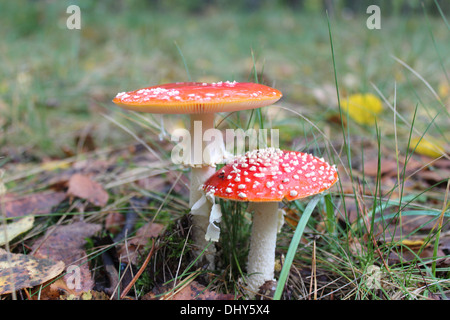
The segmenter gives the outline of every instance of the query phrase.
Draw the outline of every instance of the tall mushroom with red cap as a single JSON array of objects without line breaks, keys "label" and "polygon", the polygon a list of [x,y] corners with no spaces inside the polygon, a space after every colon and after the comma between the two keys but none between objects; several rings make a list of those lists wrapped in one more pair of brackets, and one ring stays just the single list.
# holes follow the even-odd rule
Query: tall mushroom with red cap
[{"label": "tall mushroom with red cap", "polygon": [[[211,199],[204,199],[201,186],[215,171],[214,167],[216,163],[223,163],[226,152],[222,142],[222,150],[216,150],[208,147],[208,143],[203,140],[204,133],[214,128],[214,114],[220,112],[232,112],[242,110],[258,108],[272,104],[279,100],[282,95],[280,91],[267,86],[255,83],[244,83],[226,81],[214,83],[190,82],[183,82],[166,84],[144,88],[129,92],[120,92],[112,101],[124,109],[157,114],[190,114],[190,127],[189,132],[191,140],[191,154],[186,164],[191,166],[190,193],[189,203],[193,217],[193,239],[200,252],[207,246],[210,240],[217,241],[218,237],[214,223],[218,219],[217,214],[210,215],[211,210],[215,211]],[[207,255],[207,261],[213,266],[213,257]],[[213,251],[212,245],[208,251]],[[214,150],[215,154],[210,153]]]},{"label": "tall mushroom with red cap", "polygon": [[206,181],[204,185],[204,192],[215,197],[237,201],[249,201],[248,212],[254,212],[249,255],[247,269],[248,276],[247,287],[250,296],[254,295],[265,281],[274,280],[275,251],[277,234],[280,224],[279,202],[286,200],[291,201],[320,193],[329,188],[339,179],[335,167],[330,165],[322,158],[318,158],[310,154],[292,151],[284,151],[273,148],[267,148],[247,152],[222,168]]}]

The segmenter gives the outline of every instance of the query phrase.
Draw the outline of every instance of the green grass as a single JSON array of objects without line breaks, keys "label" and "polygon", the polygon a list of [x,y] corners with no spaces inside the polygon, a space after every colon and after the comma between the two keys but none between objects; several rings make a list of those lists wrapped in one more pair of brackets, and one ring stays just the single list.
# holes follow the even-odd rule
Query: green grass
[{"label": "green grass", "polygon": [[[254,126],[280,129],[281,147],[311,152],[340,167],[340,180],[335,188],[318,201],[311,212],[305,200],[284,204],[293,212],[302,229],[286,224],[279,236],[277,255],[284,262],[275,298],[284,299],[313,298],[315,285],[319,287],[318,299],[426,299],[431,293],[448,297],[450,268],[436,263],[437,249],[448,228],[448,181],[425,185],[416,172],[411,177],[406,169],[416,157],[409,147],[412,137],[438,137],[449,147],[449,96],[440,96],[439,87],[449,85],[450,31],[445,13],[432,15],[428,12],[410,16],[383,16],[382,30],[368,30],[365,26],[365,14],[348,17],[339,14],[328,17],[325,13],[308,14],[276,7],[253,12],[213,9],[203,14],[187,14],[180,11],[165,10],[162,14],[143,6],[113,7],[81,1],[82,29],[78,31],[65,29],[66,2],[27,2],[22,7],[18,1],[0,3],[1,20],[0,67],[0,157],[9,191],[22,191],[32,188],[38,174],[33,170],[44,160],[74,156],[74,161],[101,156],[95,153],[82,154],[75,139],[89,133],[98,149],[114,150],[143,140],[163,161],[171,156],[158,139],[161,130],[159,117],[121,111],[110,102],[116,93],[165,82],[184,81],[216,81],[220,80],[257,81],[277,87],[284,95],[282,102],[254,113],[238,113],[216,117],[221,129]],[[251,217],[243,213],[244,206],[222,203],[222,210],[234,212],[223,220],[222,257],[224,274],[215,274],[213,287],[238,295],[241,291],[239,279],[244,276]],[[155,197],[157,203],[146,213],[168,224],[170,213],[178,219],[185,211],[185,195],[174,194],[169,197],[128,185],[126,177],[108,190],[114,196],[110,209],[120,209],[127,204],[126,192]],[[385,109],[373,126],[360,126],[338,107],[338,101],[355,92],[372,92],[382,100]],[[425,229],[425,224],[403,233],[400,217],[431,216],[433,225],[443,215],[443,228]],[[391,185],[384,184],[380,171],[383,159],[391,157],[397,164],[397,178]],[[421,250],[413,251],[398,238],[398,230],[404,238],[418,236],[424,241]],[[371,159],[379,159],[377,177],[364,174],[364,163]],[[164,117],[165,129],[169,129],[184,121],[182,116]],[[373,287],[370,283],[373,266],[378,267],[381,286]],[[409,261],[394,261],[391,254],[403,255],[406,251],[414,257]],[[433,262],[417,254],[431,245]],[[132,170],[134,166],[126,155],[121,166]],[[30,170],[23,178],[10,179],[23,170]],[[93,219],[102,220],[101,212],[93,212]],[[179,242],[168,255],[180,252]],[[162,175],[179,168],[171,167],[163,170]],[[111,182],[111,175],[100,178],[106,183]],[[426,165],[434,169],[431,159]],[[357,217],[349,219],[352,210]]]}]

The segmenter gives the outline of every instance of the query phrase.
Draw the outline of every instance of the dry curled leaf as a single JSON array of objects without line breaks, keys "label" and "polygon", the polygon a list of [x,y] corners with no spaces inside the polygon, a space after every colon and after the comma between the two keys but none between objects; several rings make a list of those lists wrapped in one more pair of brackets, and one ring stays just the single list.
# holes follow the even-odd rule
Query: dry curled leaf
[{"label": "dry curled leaf", "polygon": [[44,259],[22,254],[10,254],[9,259],[7,251],[0,249],[0,294],[5,294],[22,289],[36,286],[56,277],[64,270],[65,264],[61,261],[55,261],[48,259]]},{"label": "dry curled leaf", "polygon": [[34,216],[26,216],[16,221],[6,224],[6,226],[2,225],[0,225],[0,230],[3,230],[3,232],[0,232],[0,245],[3,245],[10,241],[19,235],[27,231],[32,228],[34,221]]},{"label": "dry curled leaf", "polygon": [[364,166],[364,174],[370,176],[375,177],[379,174],[381,175],[379,176],[387,175],[396,174],[398,169],[398,165],[396,160],[394,159],[386,158],[380,159],[380,168],[378,168],[378,160],[379,159],[376,158],[365,161]]},{"label": "dry curled leaf", "polygon": [[119,233],[125,223],[125,216],[117,211],[114,211],[107,214],[105,221],[105,229],[109,232],[113,234],[115,234]]},{"label": "dry curled leaf", "polygon": [[62,202],[66,198],[66,194],[63,192],[39,192],[24,196],[19,196],[12,194],[7,194],[3,196],[2,203],[7,217],[18,217],[32,214],[36,215],[41,214],[46,214],[50,213],[52,208]]},{"label": "dry curled leaf", "polygon": [[135,235],[124,243],[118,250],[120,257],[120,261],[125,263],[129,262],[133,264],[137,264],[141,252],[146,249],[146,245],[149,243],[150,239],[159,236],[165,229],[164,225],[150,222],[139,228]]},{"label": "dry curled leaf", "polygon": [[84,252],[83,247],[86,243],[86,239],[102,229],[100,225],[82,222],[77,222],[67,225],[61,225],[51,229],[41,238],[35,242],[32,248],[36,257],[44,258],[63,261],[67,266],[67,273],[64,277],[64,280],[74,286],[77,292],[81,292],[91,290],[94,284],[91,275],[87,261],[86,253]]},{"label": "dry curled leaf", "polygon": [[94,205],[102,207],[107,203],[109,197],[107,192],[103,189],[102,185],[91,179],[87,176],[80,174],[75,174],[71,176],[68,182],[68,195],[85,199]]},{"label": "dry curled leaf", "polygon": [[[235,296],[232,294],[228,294],[218,293],[214,291],[208,289],[203,285],[195,281],[193,281],[185,285],[183,285],[178,288],[173,289],[173,287],[163,287],[159,288],[156,293],[149,293],[144,296],[142,300],[153,300],[157,299],[172,300],[234,300]],[[164,291],[168,292],[165,294],[161,295]]]}]

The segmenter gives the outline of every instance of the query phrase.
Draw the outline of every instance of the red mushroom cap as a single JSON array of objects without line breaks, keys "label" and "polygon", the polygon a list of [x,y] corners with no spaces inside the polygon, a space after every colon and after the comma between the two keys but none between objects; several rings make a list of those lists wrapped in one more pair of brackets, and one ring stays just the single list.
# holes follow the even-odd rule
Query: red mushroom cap
[{"label": "red mushroom cap", "polygon": [[135,91],[118,93],[113,100],[114,103],[126,109],[143,112],[169,114],[213,113],[218,112],[230,112],[248,109],[258,108],[272,104],[280,99],[282,95],[280,91],[267,86],[255,83],[226,82],[209,83],[195,82],[183,82],[166,84],[144,88]]},{"label": "red mushroom cap", "polygon": [[234,162],[226,165],[207,180],[203,187],[205,192],[210,192],[216,197],[240,201],[264,202],[269,201],[281,201],[285,198],[290,201],[320,193],[329,188],[339,179],[336,169],[323,160],[306,153],[290,151],[284,151],[273,148],[268,148],[248,152],[243,156],[237,157]]}]

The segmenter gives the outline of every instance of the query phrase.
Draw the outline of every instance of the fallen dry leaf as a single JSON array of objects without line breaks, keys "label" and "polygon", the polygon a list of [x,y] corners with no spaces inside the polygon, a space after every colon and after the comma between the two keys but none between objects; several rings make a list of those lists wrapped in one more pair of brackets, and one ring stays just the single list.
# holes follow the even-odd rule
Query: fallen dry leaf
[{"label": "fallen dry leaf", "polygon": [[158,236],[165,230],[165,226],[161,224],[149,222],[137,230],[136,235],[128,240],[124,244],[119,247],[118,252],[121,262],[128,263],[137,264],[141,252],[146,249],[146,245],[148,244],[150,239]]},{"label": "fallen dry leaf", "polygon": [[6,224],[6,226],[0,225],[0,245],[3,245],[10,241],[19,235],[27,231],[32,228],[34,221],[34,216],[26,216],[16,221]]},{"label": "fallen dry leaf", "polygon": [[[398,248],[392,249],[389,255],[389,264],[404,263],[413,261],[419,257],[423,261],[421,262],[430,263],[434,255],[434,248],[431,246],[427,246],[423,249],[421,246],[417,247],[413,246],[414,247],[407,247],[410,249],[402,248]],[[438,249],[436,254],[437,258],[435,262],[440,263],[445,260],[445,256],[444,252],[440,249]]]},{"label": "fallen dry leaf", "polygon": [[[398,173],[402,174],[405,169],[405,159],[400,157],[399,158],[398,164],[395,158],[384,157],[380,159],[380,176],[388,176],[397,177]],[[374,158],[364,161],[364,174],[368,176],[377,177],[378,173],[378,158]],[[421,168],[425,163],[424,161],[420,161],[412,157],[407,160],[406,166],[406,173],[408,174],[413,172]]]},{"label": "fallen dry leaf", "polygon": [[82,222],[77,222],[67,225],[61,225],[51,229],[41,238],[34,243],[32,248],[36,257],[63,261],[66,265],[67,274],[63,277],[69,287],[74,286],[77,292],[81,292],[91,290],[94,284],[91,275],[85,251],[82,249],[86,242],[86,238],[91,236],[101,230],[101,225]]},{"label": "fallen dry leaf", "polygon": [[71,176],[68,182],[68,189],[67,191],[68,195],[78,197],[87,200],[93,204],[100,207],[106,205],[109,197],[107,192],[103,188],[100,184],[94,181],[87,176],[80,174],[75,174]]},{"label": "fallen dry leaf", "polygon": [[444,142],[439,140],[435,138],[430,137],[426,139],[423,137],[418,138],[418,137],[411,138],[410,149],[419,154],[427,156],[431,158],[437,158],[446,153],[445,152],[444,147]]},{"label": "fallen dry leaf", "polygon": [[43,169],[46,171],[52,171],[66,169],[70,168],[71,164],[71,162],[66,160],[52,160],[48,161],[45,161],[40,165],[42,169]]},{"label": "fallen dry leaf", "polygon": [[3,196],[2,203],[7,217],[18,217],[32,214],[36,215],[43,214],[47,214],[51,212],[51,209],[59,204],[66,198],[66,194],[63,192],[36,192],[38,193],[31,194],[24,196],[19,196],[12,194],[7,194]]},{"label": "fallen dry leaf", "polygon": [[359,93],[348,96],[346,99],[341,99],[341,108],[346,112],[348,112],[350,117],[358,123],[365,125],[373,125],[377,116],[383,111],[383,107],[382,102],[378,97],[370,93]]},{"label": "fallen dry leaf", "polygon": [[[397,173],[397,162],[393,159],[386,158],[382,158],[380,161],[380,166],[379,171],[378,168],[378,160],[377,158],[365,161],[364,166],[364,174],[370,176],[375,177],[378,175],[378,170],[379,172],[380,176],[387,174]],[[401,171],[401,166],[400,169]]]},{"label": "fallen dry leaf", "polygon": [[108,213],[105,220],[105,229],[109,232],[113,234],[115,234],[119,233],[125,223],[125,216],[117,211],[113,211],[113,212]]},{"label": "fallen dry leaf", "polygon": [[433,171],[429,170],[423,170],[417,173],[417,176],[424,180],[429,182],[432,184],[441,181],[450,177],[450,170],[438,169]]},{"label": "fallen dry leaf", "polygon": [[36,286],[56,277],[64,270],[64,262],[60,261],[55,262],[55,261],[48,259],[44,259],[22,254],[10,254],[9,261],[8,260],[8,252],[0,248],[0,294],[6,294],[15,291]]},{"label": "fallen dry leaf", "polygon": [[[234,300],[235,296],[232,294],[228,294],[218,293],[214,291],[208,289],[203,285],[195,281],[193,281],[188,284],[181,287],[172,292],[173,286],[162,287],[158,289],[156,293],[155,292],[147,293],[141,300],[154,300],[158,299],[173,300]],[[161,294],[167,291],[167,293],[162,295]]]},{"label": "fallen dry leaf", "polygon": [[39,288],[39,295],[35,294],[32,295],[32,299],[47,300],[109,300],[109,297],[105,293],[92,290],[83,291],[79,292],[68,286],[66,282],[62,279],[59,279],[46,286],[43,288]]},{"label": "fallen dry leaf", "polygon": [[436,168],[446,169],[450,169],[450,161],[446,158],[441,158],[433,162],[434,166],[438,167]]}]

